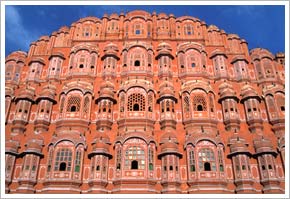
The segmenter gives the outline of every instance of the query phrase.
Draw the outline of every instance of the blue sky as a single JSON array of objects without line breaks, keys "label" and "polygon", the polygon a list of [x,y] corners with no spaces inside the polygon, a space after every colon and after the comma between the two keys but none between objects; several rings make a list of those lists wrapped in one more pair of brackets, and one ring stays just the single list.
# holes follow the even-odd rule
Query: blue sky
[{"label": "blue sky", "polygon": [[167,14],[173,14],[177,17],[185,15],[189,15],[198,18],[203,21],[208,25],[213,24],[224,30],[228,33],[233,33],[237,34],[248,42],[250,49],[258,47],[269,49],[272,53],[285,52],[285,15],[284,6],[273,5],[265,6],[260,5],[226,6],[207,6],[189,5],[181,6],[177,5],[171,6],[162,5],[148,6],[141,5],[127,6],[129,5],[121,6],[120,5],[112,6],[101,5],[95,6],[52,6],[54,5],[46,6],[29,6],[25,5],[19,6],[9,6],[5,5],[5,54],[6,56],[13,51],[18,50],[28,51],[30,42],[37,40],[41,35],[49,35],[64,25],[69,26],[74,22],[83,17],[90,16],[102,17],[104,13],[110,14],[115,13],[126,12],[137,9],[141,9],[150,12],[156,11],[157,14],[163,12]]}]

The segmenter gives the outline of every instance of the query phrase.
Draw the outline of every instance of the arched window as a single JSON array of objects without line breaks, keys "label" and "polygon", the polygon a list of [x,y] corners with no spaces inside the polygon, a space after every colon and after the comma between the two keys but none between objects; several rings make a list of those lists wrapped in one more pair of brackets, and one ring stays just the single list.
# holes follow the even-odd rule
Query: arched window
[{"label": "arched window", "polygon": [[142,94],[138,93],[135,93],[131,94],[128,98],[128,111],[145,111],[145,98]]},{"label": "arched window", "polygon": [[199,170],[204,171],[216,171],[216,167],[215,156],[213,150],[209,148],[202,148],[198,153],[199,169]]},{"label": "arched window", "polygon": [[138,161],[134,160],[131,162],[131,169],[138,169]]}]

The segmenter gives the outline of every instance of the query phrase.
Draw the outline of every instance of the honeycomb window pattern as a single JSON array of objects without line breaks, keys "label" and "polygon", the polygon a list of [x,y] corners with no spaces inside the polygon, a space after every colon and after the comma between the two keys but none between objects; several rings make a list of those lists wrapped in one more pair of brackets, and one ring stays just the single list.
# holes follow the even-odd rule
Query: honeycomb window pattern
[{"label": "honeycomb window pattern", "polygon": [[128,99],[128,111],[145,111],[145,98],[142,94],[138,93],[133,93],[135,94],[131,94]]},{"label": "honeycomb window pattern", "polygon": [[205,111],[207,110],[207,106],[206,101],[204,97],[200,95],[195,95],[193,98],[193,105],[194,111]]},{"label": "honeycomb window pattern", "polygon": [[67,111],[70,112],[79,112],[80,110],[80,101],[81,101],[80,97],[75,96],[71,96],[68,100]]}]

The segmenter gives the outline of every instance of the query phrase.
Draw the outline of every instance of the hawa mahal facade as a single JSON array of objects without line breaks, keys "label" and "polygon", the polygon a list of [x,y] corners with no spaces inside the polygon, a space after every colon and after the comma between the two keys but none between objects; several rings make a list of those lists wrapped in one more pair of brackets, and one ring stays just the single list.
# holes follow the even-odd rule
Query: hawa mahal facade
[{"label": "hawa mahal facade", "polygon": [[94,17],[83,18],[68,27],[63,27],[49,36],[42,36],[35,42],[31,43],[29,52],[15,51],[5,58],[5,193],[80,193],[84,194],[105,193],[155,193],[284,193],[285,185],[284,167],[285,149],[285,90],[284,53],[274,55],[266,49],[256,48],[249,51],[245,40],[234,34],[229,34],[213,25],[208,25],[196,18],[188,16],[176,17],[172,15],[152,13],[138,10],[126,13],[104,15],[101,19]]}]

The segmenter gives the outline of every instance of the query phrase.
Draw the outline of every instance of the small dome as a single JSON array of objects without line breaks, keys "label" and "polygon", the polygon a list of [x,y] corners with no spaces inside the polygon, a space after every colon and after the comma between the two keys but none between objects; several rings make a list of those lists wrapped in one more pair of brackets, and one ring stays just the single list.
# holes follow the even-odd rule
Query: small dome
[{"label": "small dome", "polygon": [[60,28],[59,31],[60,32],[65,32],[65,33],[69,32],[69,27],[65,26],[64,26]]},{"label": "small dome", "polygon": [[35,134],[27,138],[26,145],[25,143],[26,148],[25,152],[34,152],[39,154],[43,154],[41,152],[44,145],[43,142],[44,142],[44,138],[39,134]]},{"label": "small dome", "polygon": [[168,151],[176,151],[177,152],[178,151],[178,147],[176,143],[172,142],[167,142],[161,145],[161,152]]},{"label": "small dome", "polygon": [[162,97],[166,96],[170,96],[174,97],[175,96],[174,93],[174,88],[173,83],[168,81],[165,81],[161,83],[159,87],[159,92],[160,90],[159,96]]},{"label": "small dome", "polygon": [[114,91],[108,88],[103,88],[100,92],[100,97],[105,97],[114,98]]},{"label": "small dome", "polygon": [[6,140],[5,145],[5,150],[6,152],[15,153],[15,155],[18,151],[18,148],[20,148],[19,142],[17,140],[13,140],[12,136],[11,138]]},{"label": "small dome", "polygon": [[158,156],[159,158],[163,156],[164,155],[169,154],[173,154],[177,155],[181,157],[182,155],[183,154],[179,153],[178,146],[177,138],[174,132],[170,130],[169,130],[161,136],[161,140],[160,145],[161,143],[161,152]]},{"label": "small dome", "polygon": [[42,36],[37,40],[40,41],[49,41],[49,36]]},{"label": "small dome", "polygon": [[13,52],[6,57],[5,62],[11,61],[15,61],[16,63],[18,62],[22,62],[24,63],[27,56],[27,53],[23,51],[15,51]]},{"label": "small dome", "polygon": [[219,94],[221,98],[229,97],[232,96],[236,97],[236,92],[234,90],[232,85],[226,82],[224,82],[220,84],[219,87]]},{"label": "small dome", "polygon": [[171,50],[171,48],[170,44],[169,44],[165,42],[160,42],[162,43],[159,43],[157,48],[170,48]]},{"label": "small dome", "polygon": [[111,143],[110,142],[109,136],[105,133],[97,132],[94,141],[92,143],[92,151],[89,155],[90,158],[96,154],[102,154],[111,157],[111,154],[109,152],[109,148]]},{"label": "small dome", "polygon": [[212,58],[218,55],[222,55],[226,57],[227,57],[226,53],[223,51],[219,49],[216,49],[211,53],[210,58]]},{"label": "small dome", "polygon": [[254,96],[259,94],[257,92],[251,85],[247,84],[245,85],[241,88],[241,94],[243,97],[248,96]]},{"label": "small dome", "polygon": [[228,34],[228,38],[231,39],[240,39],[240,37],[236,34]]},{"label": "small dome", "polygon": [[105,81],[101,83],[100,88],[101,90],[105,88],[109,88],[114,89],[114,84],[112,82],[108,81]]},{"label": "small dome", "polygon": [[118,19],[119,17],[120,16],[116,13],[112,13],[110,16],[111,19]]}]

